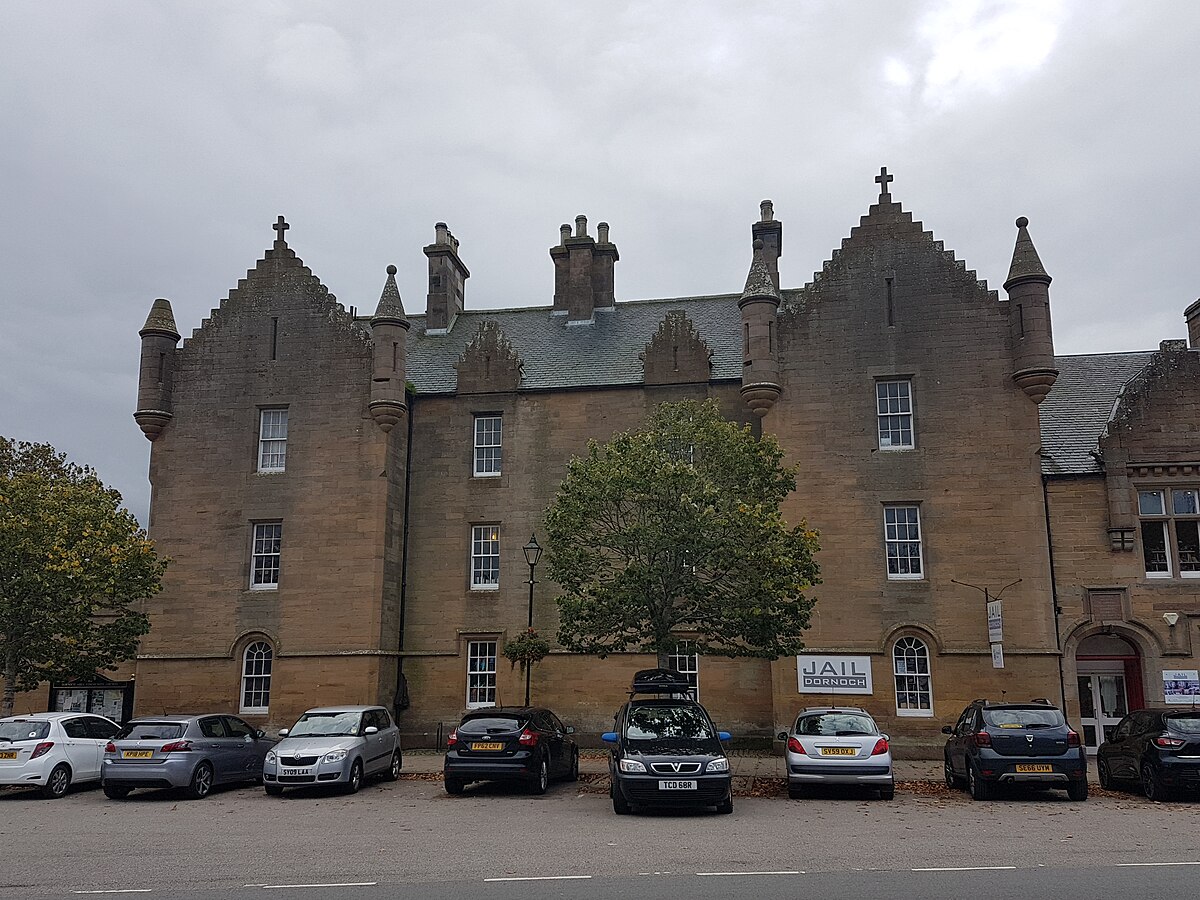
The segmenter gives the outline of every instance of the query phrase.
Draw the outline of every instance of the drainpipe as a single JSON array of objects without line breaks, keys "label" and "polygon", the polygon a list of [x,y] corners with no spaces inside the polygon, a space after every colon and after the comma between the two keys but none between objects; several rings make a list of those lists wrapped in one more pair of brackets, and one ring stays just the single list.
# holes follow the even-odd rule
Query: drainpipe
[{"label": "drainpipe", "polygon": [[1059,651],[1058,656],[1058,663],[1060,687],[1060,709],[1065,710],[1065,679],[1060,629],[1060,618],[1061,610],[1058,600],[1051,523],[1048,500],[1047,478],[1043,473],[1042,484],[1043,503],[1047,540],[1048,556],[1055,630],[1056,644]]}]

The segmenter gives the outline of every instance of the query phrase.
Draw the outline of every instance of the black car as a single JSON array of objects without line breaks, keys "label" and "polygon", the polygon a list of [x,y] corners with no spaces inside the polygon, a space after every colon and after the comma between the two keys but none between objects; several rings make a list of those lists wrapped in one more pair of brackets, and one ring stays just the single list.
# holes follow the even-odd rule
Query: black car
[{"label": "black car", "polygon": [[615,814],[622,815],[637,807],[715,807],[718,813],[733,813],[732,784],[729,761],[721,744],[731,736],[716,730],[704,706],[688,696],[690,685],[685,676],[671,670],[653,669],[636,673],[629,699],[615,715],[615,731],[602,734],[602,740],[613,745],[610,757],[610,794]]},{"label": "black car", "polygon": [[1108,789],[1124,784],[1139,784],[1147,799],[1161,800],[1180,790],[1200,790],[1200,708],[1173,708],[1157,710],[1140,710],[1131,713],[1119,722],[1111,738],[1100,745],[1097,755],[1098,778],[1102,787]]},{"label": "black car", "polygon": [[444,786],[448,794],[461,794],[467,784],[478,781],[512,781],[525,784],[533,793],[544,794],[551,779],[559,778],[570,781],[578,780],[579,758],[573,727],[567,726],[551,711],[543,708],[523,707],[514,708],[492,707],[468,712],[454,731],[450,732],[444,763]]},{"label": "black car", "polygon": [[1088,792],[1085,752],[1078,734],[1069,727],[1061,711],[1044,700],[1027,703],[994,703],[977,699],[963,711],[956,725],[943,727],[942,732],[949,735],[944,751],[945,781],[952,788],[964,782],[975,800],[991,799],[998,784],[1026,784],[1047,787],[1065,787],[1071,801],[1086,801]]}]

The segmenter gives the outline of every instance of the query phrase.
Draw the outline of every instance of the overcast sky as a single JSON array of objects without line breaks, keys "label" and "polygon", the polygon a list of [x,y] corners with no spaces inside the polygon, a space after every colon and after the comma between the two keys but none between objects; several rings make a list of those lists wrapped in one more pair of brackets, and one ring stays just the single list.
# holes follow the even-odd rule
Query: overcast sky
[{"label": "overcast sky", "polygon": [[185,338],[269,247],[277,214],[290,221],[289,244],[344,304],[372,310],[392,262],[408,312],[425,310],[425,246],[440,219],[461,239],[469,308],[549,305],[552,294],[550,247],[577,213],[608,222],[621,255],[616,272],[617,300],[740,291],[750,260],[750,226],[767,197],[785,224],[781,277],[787,288],[805,285],[878,195],[874,176],[887,165],[895,198],[995,289],[1003,283],[1022,214],[1050,275],[1056,349],[1060,354],[1145,349],[1186,334],[1181,311],[1200,294],[1197,272],[1200,2],[1075,2],[641,2],[637,3],[57,2],[6,0],[0,5],[0,246],[4,262],[0,335],[0,435],[50,442],[98,471],[145,521],[149,443],[134,422],[140,328],[155,297],[168,297]]}]

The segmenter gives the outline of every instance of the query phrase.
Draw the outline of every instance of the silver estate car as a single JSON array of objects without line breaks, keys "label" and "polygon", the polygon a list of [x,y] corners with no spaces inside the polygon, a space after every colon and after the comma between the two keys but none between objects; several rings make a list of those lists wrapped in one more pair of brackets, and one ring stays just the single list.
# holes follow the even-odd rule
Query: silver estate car
[{"label": "silver estate car", "polygon": [[864,709],[849,707],[819,707],[803,709],[798,715],[791,733],[781,732],[778,737],[786,743],[786,761],[789,797],[799,799],[809,785],[855,785],[877,788],[881,799],[890,800],[894,798],[894,781],[892,761],[887,735],[881,733],[872,717]]},{"label": "silver estate car", "polygon": [[304,713],[292,728],[280,730],[281,741],[266,755],[262,771],[265,790],[268,795],[280,795],[285,787],[319,784],[338,785],[348,793],[358,792],[365,777],[378,776],[394,781],[399,777],[402,761],[398,730],[386,708],[371,706],[342,706],[311,709]]},{"label": "silver estate car", "polygon": [[263,759],[273,743],[265,734],[237,717],[224,714],[203,715],[171,715],[137,718],[129,721],[105,747],[101,775],[103,791],[110,799],[122,799],[136,788],[184,788],[192,799],[203,799],[216,784],[259,780]]}]

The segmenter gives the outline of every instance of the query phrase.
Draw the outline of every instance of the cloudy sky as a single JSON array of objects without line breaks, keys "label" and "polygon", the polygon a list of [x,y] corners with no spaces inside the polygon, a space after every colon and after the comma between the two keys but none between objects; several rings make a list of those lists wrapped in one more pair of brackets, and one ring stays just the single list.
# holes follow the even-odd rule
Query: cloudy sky
[{"label": "cloudy sky", "polygon": [[133,422],[140,328],[154,297],[169,297],[185,337],[270,245],[275,216],[287,216],[289,243],[344,304],[372,309],[392,262],[409,312],[424,311],[425,246],[437,220],[449,222],[472,274],[465,299],[475,308],[550,304],[557,227],[580,213],[609,222],[619,250],[618,300],[740,291],[749,261],[749,227],[767,197],[786,226],[782,278],[790,288],[805,284],[876,197],[879,166],[894,173],[893,195],[996,289],[1006,276],[1018,215],[1024,215],[1050,275],[1056,344],[1060,354],[1143,349],[1186,335],[1181,311],[1200,294],[1193,262],[1200,237],[1196,212],[1200,3],[1096,0],[873,2],[458,2],[55,2],[4,0],[0,10],[0,242],[4,268],[0,330],[0,435],[52,443],[98,471],[145,520],[149,444]]}]

